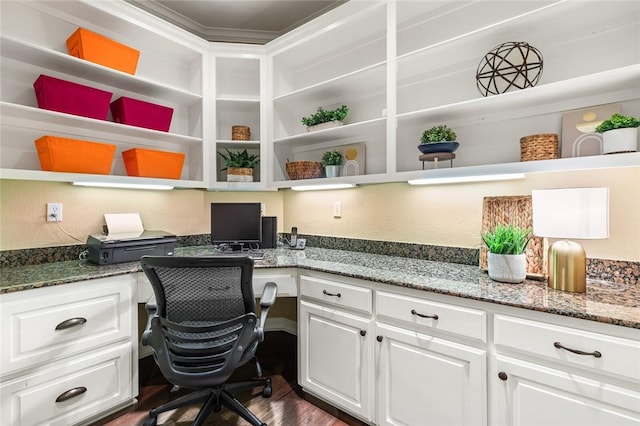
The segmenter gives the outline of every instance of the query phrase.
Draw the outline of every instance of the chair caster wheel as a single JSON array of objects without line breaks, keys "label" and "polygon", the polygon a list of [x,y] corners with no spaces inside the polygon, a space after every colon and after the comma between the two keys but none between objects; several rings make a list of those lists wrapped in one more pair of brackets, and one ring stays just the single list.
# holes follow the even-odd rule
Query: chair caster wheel
[{"label": "chair caster wheel", "polygon": [[272,389],[271,380],[269,377],[267,380],[266,378],[266,383],[263,389],[262,395],[264,398],[268,398],[271,397],[272,393]]},{"label": "chair caster wheel", "polygon": [[157,424],[157,418],[155,417],[149,417],[144,421],[143,426],[156,426]]}]

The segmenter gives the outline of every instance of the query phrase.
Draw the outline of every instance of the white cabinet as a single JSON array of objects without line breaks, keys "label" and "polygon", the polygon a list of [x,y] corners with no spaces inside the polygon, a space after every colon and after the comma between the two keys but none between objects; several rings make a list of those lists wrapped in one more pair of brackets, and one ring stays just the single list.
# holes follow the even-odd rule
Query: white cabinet
[{"label": "white cabinet", "polygon": [[[298,382],[304,389],[354,415],[368,421],[372,419],[372,402],[374,385],[373,374],[373,323],[370,312],[360,310],[362,304],[371,306],[371,291],[330,280],[302,275],[300,279],[300,296],[298,316]],[[353,300],[355,307],[351,310]]]},{"label": "white cabinet", "polygon": [[[208,73],[207,52],[209,44],[183,31],[172,29],[159,20],[124,2],[85,2],[81,1],[43,2],[2,1],[1,68],[2,77],[0,111],[2,122],[0,135],[2,154],[0,166],[3,178],[61,181],[98,181],[105,182],[170,184],[185,187],[205,187],[208,180],[206,133],[212,111],[203,99],[212,86],[205,77]],[[33,85],[40,73],[111,92],[113,100],[125,96],[174,108],[169,132],[156,131],[112,122],[87,118],[38,108]],[[41,171],[34,140],[44,135],[50,135],[113,144],[117,146],[110,175],[94,175]],[[132,75],[73,57],[67,53],[65,41],[80,26],[139,50],[140,54],[136,74]],[[185,153],[185,163],[179,180],[132,177],[127,176],[121,152],[135,147]]]},{"label": "white cabinet", "polygon": [[[486,328],[487,319],[484,311],[424,299],[415,294],[400,294],[376,290],[376,333],[377,425],[419,425],[424,424],[487,425],[486,346],[487,333]],[[455,342],[462,339],[473,339],[480,347]]]},{"label": "white cabinet", "polygon": [[640,341],[617,337],[582,329],[551,324],[503,315],[496,315],[494,323],[496,355],[490,376],[495,391],[493,405],[496,425],[558,425],[575,424],[598,425],[640,425]]},{"label": "white cabinet", "polygon": [[136,275],[126,275],[4,294],[0,296],[1,329],[4,342],[0,351],[1,395],[0,423],[15,425],[49,424],[68,425],[79,423],[133,403],[138,392],[137,357],[137,312],[134,308],[136,297]]}]

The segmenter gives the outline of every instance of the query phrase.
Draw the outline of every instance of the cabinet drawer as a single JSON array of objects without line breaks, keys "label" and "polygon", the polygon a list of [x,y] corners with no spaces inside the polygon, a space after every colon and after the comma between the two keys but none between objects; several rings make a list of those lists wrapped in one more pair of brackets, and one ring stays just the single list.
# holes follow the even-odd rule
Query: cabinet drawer
[{"label": "cabinet drawer", "polygon": [[[1,406],[1,425],[23,426],[41,424],[67,426],[96,415],[117,405],[133,399],[131,384],[132,346],[130,342],[86,356],[80,356],[53,367],[38,370],[15,379],[0,384]],[[64,400],[65,393],[73,395],[74,391],[78,392],[75,396],[71,396]],[[55,399],[63,399],[59,403]]]},{"label": "cabinet drawer", "polygon": [[[640,342],[591,332],[578,329],[531,321],[524,319],[500,315],[495,316],[494,338],[495,344],[498,350],[513,350],[567,364],[586,368],[600,372],[615,375],[636,381],[640,380]],[[572,350],[583,352],[582,354],[572,352]]]},{"label": "cabinet drawer", "polygon": [[258,297],[262,295],[266,283],[271,281],[277,284],[277,296],[297,296],[297,288],[295,279],[293,274],[290,272],[282,270],[272,270],[268,271],[254,270],[253,281],[253,288],[255,296]]},{"label": "cabinet drawer", "polygon": [[487,319],[484,311],[440,303],[409,296],[379,291],[376,295],[376,306],[378,319],[388,318],[421,329],[427,333],[429,329],[441,331],[479,340],[483,342],[487,342]]},{"label": "cabinet drawer", "polygon": [[30,290],[3,295],[0,299],[1,321],[0,328],[3,338],[3,345],[1,351],[0,366],[3,375],[44,362],[49,362],[76,354],[120,340],[130,339],[133,332],[132,318],[136,318],[132,312],[135,277],[126,275]]},{"label": "cabinet drawer", "polygon": [[372,313],[372,291],[369,289],[319,278],[302,275],[300,278],[300,296],[316,299],[328,304],[352,309],[368,313]]}]

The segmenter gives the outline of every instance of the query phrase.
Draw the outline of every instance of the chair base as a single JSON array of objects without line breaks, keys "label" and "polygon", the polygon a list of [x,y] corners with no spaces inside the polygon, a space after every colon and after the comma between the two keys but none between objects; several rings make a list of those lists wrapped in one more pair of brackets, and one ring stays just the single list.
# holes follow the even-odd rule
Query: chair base
[{"label": "chair base", "polygon": [[143,425],[146,426],[157,426],[157,416],[161,413],[205,401],[193,422],[191,426],[201,426],[212,411],[219,412],[223,406],[229,409],[237,414],[254,426],[267,426],[236,398],[230,393],[233,391],[253,388],[263,386],[262,396],[266,398],[270,397],[272,393],[271,378],[265,378],[229,383],[217,387],[198,390],[161,406],[150,410],[148,416]]}]

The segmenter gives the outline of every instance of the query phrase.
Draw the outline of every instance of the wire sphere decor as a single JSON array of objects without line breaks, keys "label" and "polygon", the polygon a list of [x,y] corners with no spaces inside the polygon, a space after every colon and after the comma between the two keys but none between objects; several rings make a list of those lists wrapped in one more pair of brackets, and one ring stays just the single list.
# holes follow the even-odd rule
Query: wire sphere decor
[{"label": "wire sphere decor", "polygon": [[525,42],[507,42],[497,46],[484,56],[477,68],[476,77],[478,89],[483,96],[505,93],[513,88],[522,89],[535,86],[539,82],[543,69],[543,58],[538,49]]}]

